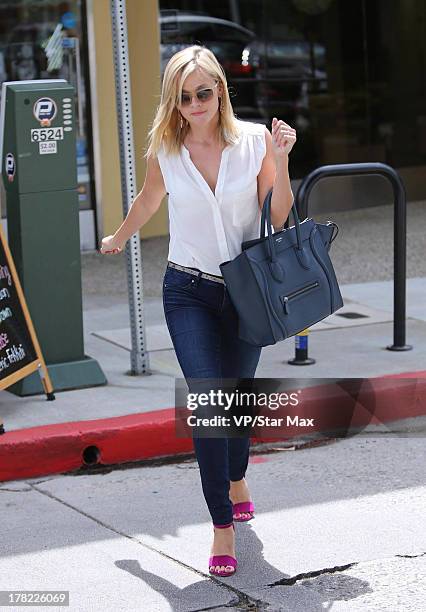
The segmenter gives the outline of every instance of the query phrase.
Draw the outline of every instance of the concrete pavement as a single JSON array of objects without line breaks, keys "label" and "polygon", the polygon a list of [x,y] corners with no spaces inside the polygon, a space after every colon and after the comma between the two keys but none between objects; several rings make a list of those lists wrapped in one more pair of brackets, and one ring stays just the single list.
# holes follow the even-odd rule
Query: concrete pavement
[{"label": "concrete pavement", "polygon": [[210,578],[207,569],[212,533],[210,518],[202,495],[197,464],[191,459],[166,465],[138,466],[93,474],[57,476],[8,482],[0,485],[0,511],[2,518],[0,569],[0,589],[68,590],[71,611],[168,611],[235,610],[309,612],[331,609],[341,612],[389,611],[420,612],[426,599],[424,576],[426,568],[426,536],[423,528],[425,489],[424,456],[425,420],[416,420],[417,434],[408,423],[402,423],[400,436],[383,437],[375,431],[318,447],[283,451],[278,444],[267,453],[252,453],[247,476],[257,515],[250,523],[236,523],[237,574],[228,578]]},{"label": "concrete pavement", "polygon": [[[174,406],[174,378],[182,376],[165,322],[161,301],[157,298],[147,298],[146,311],[148,346],[151,363],[151,375],[131,376],[126,374],[130,367],[130,342],[128,305],[122,302],[103,307],[89,308],[84,311],[85,348],[87,354],[98,360],[108,380],[107,386],[61,392],[57,393],[55,402],[46,402],[43,396],[21,398],[4,391],[0,392],[0,403],[6,431],[55,423],[104,418],[163,409]],[[309,337],[309,354],[316,359],[315,365],[303,367],[291,366],[286,361],[294,356],[294,338],[263,348],[256,377],[369,377],[426,369],[426,306],[426,279],[415,278],[407,280],[407,342],[413,345],[414,349],[406,352],[391,352],[383,349],[393,340],[393,284],[388,281],[341,285],[345,306],[339,313],[358,312],[366,316],[360,319],[348,319],[335,315],[312,327]]]}]

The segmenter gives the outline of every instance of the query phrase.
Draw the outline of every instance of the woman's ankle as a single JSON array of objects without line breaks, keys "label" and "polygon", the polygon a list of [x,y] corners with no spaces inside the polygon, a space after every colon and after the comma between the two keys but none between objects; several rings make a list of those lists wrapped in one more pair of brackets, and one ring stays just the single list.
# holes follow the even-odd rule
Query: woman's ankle
[{"label": "woman's ankle", "polygon": [[233,520],[228,523],[224,524],[213,524],[213,527],[217,529],[226,529],[233,526]]}]

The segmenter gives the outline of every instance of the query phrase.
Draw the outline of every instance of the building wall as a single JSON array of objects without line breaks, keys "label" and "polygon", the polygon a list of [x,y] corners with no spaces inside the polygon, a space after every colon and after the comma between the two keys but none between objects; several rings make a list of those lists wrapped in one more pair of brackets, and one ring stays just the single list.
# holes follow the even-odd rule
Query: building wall
[{"label": "building wall", "polygon": [[[104,236],[114,233],[123,220],[121,192],[119,148],[115,86],[110,0],[93,0],[88,7],[93,31],[91,55],[96,67],[92,85],[95,89],[92,102],[92,121],[94,125],[94,147],[96,174],[98,233],[98,242]],[[158,15],[158,5],[156,0],[127,0],[128,43],[131,78],[133,127],[137,191],[141,190],[145,178],[146,164],[143,157],[147,143],[147,135],[159,100],[160,90],[160,69]],[[143,238],[168,234],[168,220],[166,198],[157,212],[141,230],[139,235]]]}]

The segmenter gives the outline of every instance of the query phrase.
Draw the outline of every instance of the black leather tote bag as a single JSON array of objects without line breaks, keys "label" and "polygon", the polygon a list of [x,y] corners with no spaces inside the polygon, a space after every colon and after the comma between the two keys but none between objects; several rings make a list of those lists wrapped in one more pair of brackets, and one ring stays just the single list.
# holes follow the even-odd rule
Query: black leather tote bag
[{"label": "black leather tote bag", "polygon": [[[328,253],[331,243],[337,235],[338,227],[334,222],[316,223],[311,217],[300,222],[295,204],[291,207],[295,225],[273,233],[271,218],[272,189],[266,196],[262,210],[260,238],[241,243],[242,252],[232,260],[223,262],[219,265],[231,300],[239,316],[238,334],[240,339],[257,346],[271,345],[294,335],[328,316],[343,306],[343,301],[331,260]],[[265,220],[267,233],[265,237]]]}]

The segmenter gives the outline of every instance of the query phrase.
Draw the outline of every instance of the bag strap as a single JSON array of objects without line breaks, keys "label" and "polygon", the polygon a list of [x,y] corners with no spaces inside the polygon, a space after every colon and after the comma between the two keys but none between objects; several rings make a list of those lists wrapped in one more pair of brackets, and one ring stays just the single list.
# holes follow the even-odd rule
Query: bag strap
[{"label": "bag strap", "polygon": [[[276,261],[275,245],[272,236],[271,209],[271,202],[273,190],[271,189],[266,196],[264,202],[262,209],[261,222],[260,237],[261,239],[265,237],[265,221],[267,226],[267,234],[269,246],[271,261]],[[300,251],[302,248],[302,243],[300,227],[300,221],[294,200],[291,209],[295,225],[297,240],[297,247]]]}]

